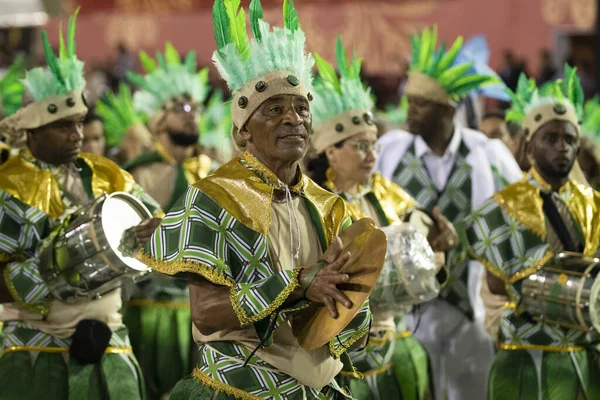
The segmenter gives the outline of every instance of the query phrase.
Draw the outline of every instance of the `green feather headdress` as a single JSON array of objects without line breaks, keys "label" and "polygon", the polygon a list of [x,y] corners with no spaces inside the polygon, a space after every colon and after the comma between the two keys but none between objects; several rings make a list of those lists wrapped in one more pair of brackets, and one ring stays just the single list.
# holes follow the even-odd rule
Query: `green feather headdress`
[{"label": "green feather headdress", "polygon": [[103,118],[106,135],[107,144],[109,147],[118,146],[122,141],[129,129],[136,124],[143,123],[145,115],[135,110],[131,91],[128,85],[121,82],[118,93],[114,93],[110,92],[104,95],[96,104],[96,113]]},{"label": "green feather headdress", "polygon": [[87,113],[86,99],[83,92],[86,84],[83,73],[84,63],[77,58],[76,53],[75,35],[76,19],[79,9],[78,7],[74,14],[70,16],[68,24],[68,35],[65,43],[61,27],[59,31],[59,51],[58,58],[53,52],[46,32],[42,31],[42,42],[46,59],[47,68],[39,67],[26,72],[23,82],[24,87],[32,97],[33,102],[21,108],[16,113],[0,121],[0,130],[6,137],[7,142],[14,147],[20,147],[25,145],[25,131],[38,128],[63,119],[80,117]]},{"label": "green feather headdress", "polygon": [[529,79],[522,73],[519,78],[515,93],[506,88],[507,93],[511,98],[512,102],[511,107],[506,115],[506,120],[519,123],[526,129],[528,134],[532,134],[544,124],[552,119],[565,120],[571,122],[578,128],[583,117],[583,109],[584,95],[579,78],[576,73],[576,69],[566,64],[564,74],[565,78],[550,82],[538,88],[534,79]]},{"label": "green feather headdress", "polygon": [[582,124],[582,128],[583,134],[593,139],[596,143],[600,143],[600,95],[596,95],[591,99],[586,102],[584,108],[584,115]]},{"label": "green feather headdress", "polygon": [[410,39],[412,47],[411,58],[409,66],[409,78],[406,88],[406,94],[423,97],[429,100],[445,104],[449,102],[457,102],[474,90],[484,85],[497,83],[497,78],[487,75],[472,73],[473,63],[455,63],[463,43],[463,37],[458,37],[450,48],[446,52],[444,44],[437,46],[437,25],[430,28],[425,28],[420,35],[412,35]]},{"label": "green feather headdress", "polygon": [[0,80],[0,100],[1,104],[0,113],[1,116],[8,116],[16,113],[21,106],[22,97],[24,89],[22,82],[20,80],[25,72],[25,55],[19,54],[15,59],[4,76]]},{"label": "green feather headdress", "polygon": [[231,142],[232,141],[228,140],[231,132],[231,114],[229,105],[225,103],[223,91],[217,88],[213,93],[206,105],[205,111],[203,113],[199,123],[199,132],[201,132],[199,139],[200,144],[206,147],[222,151],[223,159],[230,159],[232,151]]},{"label": "green feather headdress", "polygon": [[346,56],[341,39],[338,35],[336,43],[336,56],[339,78],[336,73],[333,66],[315,53],[316,62],[319,74],[314,83],[314,97],[312,110],[313,124],[317,125],[330,118],[350,110],[370,110],[375,106],[371,96],[370,89],[361,82],[360,75],[362,59],[357,59],[355,52],[350,61]]},{"label": "green feather headdress", "polygon": [[339,78],[332,66],[315,53],[316,62],[320,76],[314,82],[314,98],[312,106],[313,124],[313,136],[310,141],[315,152],[320,153],[333,144],[362,132],[369,131],[377,132],[372,111],[374,104],[369,87],[363,84],[360,78],[360,74],[362,59],[357,59],[355,52],[350,61],[347,57],[339,35],[336,42],[336,59],[339,72]]},{"label": "green feather headdress", "polygon": [[133,101],[135,109],[146,114],[150,119],[162,109],[165,104],[174,99],[183,96],[188,98],[199,104],[204,102],[210,90],[208,83],[208,67],[197,71],[196,52],[189,51],[183,61],[171,43],[166,43],[164,54],[156,52],[156,61],[143,51],[139,55],[141,64],[146,74],[140,75],[129,71],[127,75],[131,82],[138,86],[141,90],[134,94]]},{"label": "green feather headdress", "polygon": [[79,7],[74,14],[70,16],[68,24],[68,33],[66,46],[63,36],[61,27],[59,33],[59,53],[58,57],[54,54],[46,32],[42,31],[42,41],[47,64],[47,68],[35,68],[27,72],[24,84],[28,91],[33,97],[35,101],[40,101],[46,98],[53,96],[61,95],[78,89],[83,90],[86,84],[83,73],[84,63],[77,58],[75,39],[76,18],[79,12]]},{"label": "green feather headdress", "polygon": [[386,106],[384,111],[377,112],[376,116],[378,120],[380,119],[388,122],[396,128],[401,128],[405,123],[407,118],[408,108],[408,100],[406,96],[403,96],[400,101],[400,104],[389,104]]},{"label": "green feather headdress", "polygon": [[305,52],[305,35],[300,28],[298,17],[293,0],[284,0],[283,5],[284,28],[272,28],[263,18],[263,10],[259,0],[252,0],[249,9],[250,24],[254,38],[249,38],[246,29],[246,14],[240,6],[240,0],[215,0],[213,10],[214,35],[217,49],[213,55],[213,61],[218,71],[233,93],[232,114],[234,126],[241,127],[264,100],[275,95],[288,94],[297,94],[306,97],[311,89],[313,57]]}]

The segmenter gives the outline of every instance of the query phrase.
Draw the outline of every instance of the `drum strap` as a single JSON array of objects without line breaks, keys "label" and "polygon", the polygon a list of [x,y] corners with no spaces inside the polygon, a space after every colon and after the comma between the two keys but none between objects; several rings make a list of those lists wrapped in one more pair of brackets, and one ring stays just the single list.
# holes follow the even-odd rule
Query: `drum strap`
[{"label": "drum strap", "polygon": [[566,224],[553,199],[552,198],[552,192],[547,193],[541,192],[541,196],[543,200],[543,212],[553,228],[565,251],[574,252],[581,252],[582,250],[575,244]]}]

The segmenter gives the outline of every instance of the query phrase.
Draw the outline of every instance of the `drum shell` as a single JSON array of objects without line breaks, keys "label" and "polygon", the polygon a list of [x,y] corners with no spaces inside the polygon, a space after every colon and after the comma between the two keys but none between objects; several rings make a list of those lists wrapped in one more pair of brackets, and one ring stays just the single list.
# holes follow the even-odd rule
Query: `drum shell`
[{"label": "drum shell", "polygon": [[[44,249],[40,255],[41,263],[41,274],[51,293],[56,297],[62,300],[85,298],[97,298],[103,294],[122,286],[124,280],[134,280],[139,278],[149,271],[139,271],[128,267],[118,256],[109,244],[102,225],[103,211],[103,206],[108,196],[104,195],[74,213],[66,227],[61,230],[51,244]],[[125,193],[114,193],[128,199],[144,219],[151,217],[149,211],[136,199]]]},{"label": "drum shell", "polygon": [[551,324],[555,324],[568,329],[574,329],[582,331],[599,330],[598,317],[593,314],[597,312],[597,307],[590,307],[592,302],[598,302],[598,273],[600,269],[599,260],[565,253],[561,253],[545,266],[523,280],[522,287],[522,307],[537,320]]},{"label": "drum shell", "polygon": [[388,236],[388,254],[386,258],[384,267],[370,296],[370,306],[374,313],[385,313],[396,314],[398,310],[404,309],[408,306],[420,303],[434,299],[439,293],[440,287],[436,277],[435,256],[424,235],[419,232],[412,226],[404,223],[391,226],[383,229]]}]

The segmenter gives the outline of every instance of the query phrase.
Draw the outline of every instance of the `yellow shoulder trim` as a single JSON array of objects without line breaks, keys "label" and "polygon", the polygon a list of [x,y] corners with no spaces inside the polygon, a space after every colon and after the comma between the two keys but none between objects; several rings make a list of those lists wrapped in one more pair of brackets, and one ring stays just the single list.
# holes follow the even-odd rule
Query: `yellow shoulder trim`
[{"label": "yellow shoulder trim", "polygon": [[344,221],[350,216],[346,202],[341,197],[330,192],[322,188],[309,178],[304,175],[304,194],[309,201],[314,204],[318,211],[328,244],[330,244],[337,235],[341,232]]},{"label": "yellow shoulder trim", "polygon": [[88,153],[80,153],[79,157],[91,168],[93,173],[92,184],[92,190],[95,197],[99,196],[105,192],[110,194],[118,191],[131,192],[135,183],[133,177],[127,172],[120,168],[117,164],[105,157]]},{"label": "yellow shoulder trim", "polygon": [[374,173],[372,179],[372,190],[375,196],[379,201],[381,206],[389,221],[392,222],[398,221],[407,211],[417,206],[417,202],[403,189],[398,185],[377,173]]},{"label": "yellow shoulder trim", "polygon": [[541,238],[545,239],[547,234],[543,209],[543,201],[540,195],[540,190],[529,183],[526,178],[520,181],[510,185],[493,195],[493,197],[501,207],[515,220],[525,226]]},{"label": "yellow shoulder trim", "polygon": [[64,212],[64,208],[61,197],[58,185],[54,177],[50,171],[42,170],[32,163],[24,159],[20,154],[9,158],[5,163],[0,166],[0,189],[10,194],[18,200],[45,213],[52,219],[58,218]]},{"label": "yellow shoulder trim", "polygon": [[199,180],[207,177],[211,170],[213,163],[211,158],[204,154],[200,154],[199,156],[194,157],[184,160],[183,165],[184,170],[186,178],[189,184],[193,184]]}]

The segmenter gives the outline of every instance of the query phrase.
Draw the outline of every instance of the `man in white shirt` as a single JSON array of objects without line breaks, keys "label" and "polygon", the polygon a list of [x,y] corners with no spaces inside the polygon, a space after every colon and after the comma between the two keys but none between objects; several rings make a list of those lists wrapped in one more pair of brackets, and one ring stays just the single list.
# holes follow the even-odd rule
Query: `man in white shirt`
[{"label": "man in white shirt", "polygon": [[[449,76],[453,61],[451,50],[440,58],[434,59],[435,44],[429,46],[432,52],[423,59],[419,47],[425,39],[426,34],[414,41],[413,54],[420,56],[413,58],[405,93],[408,97],[409,107],[407,123],[408,131],[391,131],[382,136],[380,142],[382,150],[375,168],[409,192],[425,210],[431,211],[436,204],[460,232],[463,219],[478,205],[502,187],[500,182],[513,182],[521,178],[521,172],[511,153],[501,141],[489,139],[482,133],[465,128],[455,123],[456,103],[471,91],[490,80],[485,76],[469,75],[468,68]],[[465,246],[461,244],[447,255],[450,276],[447,284],[443,287],[439,298],[422,306],[413,315],[412,327],[416,336],[428,351],[432,367],[436,398],[442,398],[446,389],[449,400],[479,400],[485,398],[486,380],[493,354],[492,342],[482,328],[485,312],[479,294],[483,269],[481,265],[467,260]],[[478,84],[464,85],[466,77],[472,77]]]}]

